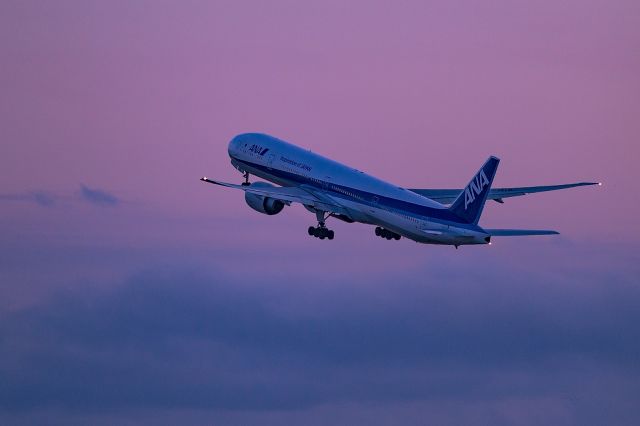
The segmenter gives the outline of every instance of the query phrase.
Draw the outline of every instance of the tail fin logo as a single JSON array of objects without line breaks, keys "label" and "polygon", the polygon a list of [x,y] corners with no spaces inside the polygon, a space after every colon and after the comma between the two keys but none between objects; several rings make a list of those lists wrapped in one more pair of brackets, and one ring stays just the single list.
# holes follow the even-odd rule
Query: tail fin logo
[{"label": "tail fin logo", "polygon": [[483,169],[479,172],[465,189],[465,210],[467,210],[468,205],[474,202],[476,198],[489,183],[489,181]]}]

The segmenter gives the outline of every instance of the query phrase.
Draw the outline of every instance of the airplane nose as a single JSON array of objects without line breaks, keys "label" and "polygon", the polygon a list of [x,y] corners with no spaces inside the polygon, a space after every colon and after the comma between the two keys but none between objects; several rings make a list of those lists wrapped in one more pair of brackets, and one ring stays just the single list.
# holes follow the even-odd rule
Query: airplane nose
[{"label": "airplane nose", "polygon": [[237,136],[232,139],[231,140],[228,145],[228,153],[230,157],[232,157],[237,154],[239,147],[240,142],[240,138],[241,137]]}]

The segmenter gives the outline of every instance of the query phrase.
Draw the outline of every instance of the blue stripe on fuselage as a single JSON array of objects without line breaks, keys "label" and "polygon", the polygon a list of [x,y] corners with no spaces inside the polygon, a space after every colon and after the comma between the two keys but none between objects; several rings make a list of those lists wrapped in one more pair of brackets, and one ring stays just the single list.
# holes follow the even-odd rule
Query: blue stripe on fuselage
[{"label": "blue stripe on fuselage", "polygon": [[[346,186],[340,185],[330,182],[304,176],[271,167],[267,167],[259,164],[231,157],[237,162],[259,170],[276,177],[300,184],[304,184],[321,190],[330,192],[332,196],[356,202],[364,205],[392,210],[412,215],[414,217],[424,220],[453,223],[456,227],[480,230],[478,226],[466,223],[447,209],[439,209],[392,198]],[[376,203],[373,198],[378,198]],[[347,193],[353,194],[353,196],[348,195]]]}]

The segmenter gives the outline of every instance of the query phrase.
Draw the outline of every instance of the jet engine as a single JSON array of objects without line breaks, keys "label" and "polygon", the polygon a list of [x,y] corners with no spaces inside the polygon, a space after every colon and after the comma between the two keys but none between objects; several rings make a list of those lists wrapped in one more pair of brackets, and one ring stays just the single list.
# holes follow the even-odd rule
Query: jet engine
[{"label": "jet engine", "polygon": [[[268,197],[258,195],[247,192],[245,192],[245,201],[252,209],[264,214],[273,215],[280,213],[285,206],[284,202],[280,200]],[[257,182],[250,185],[253,187],[258,187],[265,188],[274,186],[264,182]]]}]

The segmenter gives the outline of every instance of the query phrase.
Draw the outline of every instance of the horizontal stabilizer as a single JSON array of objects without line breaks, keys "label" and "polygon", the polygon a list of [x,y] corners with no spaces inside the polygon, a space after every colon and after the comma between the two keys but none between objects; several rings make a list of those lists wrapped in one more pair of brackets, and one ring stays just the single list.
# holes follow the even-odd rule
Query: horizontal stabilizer
[{"label": "horizontal stabilizer", "polygon": [[556,231],[550,230],[536,230],[514,229],[484,229],[485,232],[492,236],[522,236],[545,235],[555,235],[560,234]]}]

